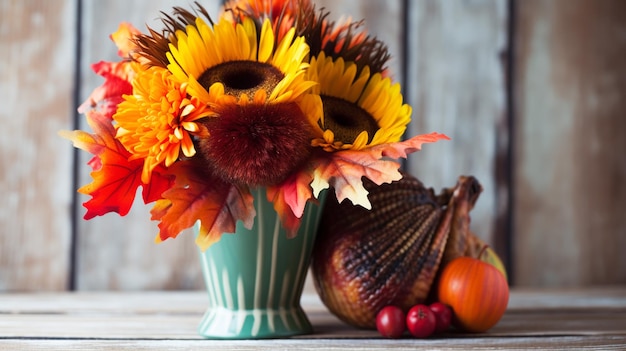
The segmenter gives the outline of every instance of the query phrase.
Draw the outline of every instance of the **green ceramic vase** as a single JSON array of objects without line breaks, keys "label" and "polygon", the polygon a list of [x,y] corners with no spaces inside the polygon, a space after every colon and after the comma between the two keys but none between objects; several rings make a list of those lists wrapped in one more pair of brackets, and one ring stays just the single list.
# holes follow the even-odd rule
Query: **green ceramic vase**
[{"label": "green ceramic vase", "polygon": [[253,190],[256,213],[254,225],[250,231],[238,222],[235,234],[224,234],[219,241],[201,253],[201,263],[209,297],[209,306],[198,328],[200,335],[213,339],[244,339],[277,338],[312,333],[312,326],[300,304],[300,300],[309,264],[315,237],[321,213],[321,205],[307,203],[302,219],[300,230],[295,238],[288,239],[272,203],[267,201],[265,188]]}]

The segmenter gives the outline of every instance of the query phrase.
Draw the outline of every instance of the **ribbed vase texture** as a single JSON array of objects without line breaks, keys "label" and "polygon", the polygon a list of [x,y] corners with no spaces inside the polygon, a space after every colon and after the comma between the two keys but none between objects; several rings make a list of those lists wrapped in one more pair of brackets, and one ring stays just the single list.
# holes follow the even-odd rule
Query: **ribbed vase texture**
[{"label": "ribbed vase texture", "polygon": [[267,201],[264,187],[254,190],[256,214],[254,225],[250,231],[238,222],[235,234],[224,234],[219,241],[200,254],[200,258],[209,298],[209,306],[198,328],[199,334],[207,338],[234,339],[276,338],[311,333],[312,327],[300,304],[300,300],[321,213],[320,205],[308,203],[304,212],[300,229],[296,237],[288,240],[272,203]]}]

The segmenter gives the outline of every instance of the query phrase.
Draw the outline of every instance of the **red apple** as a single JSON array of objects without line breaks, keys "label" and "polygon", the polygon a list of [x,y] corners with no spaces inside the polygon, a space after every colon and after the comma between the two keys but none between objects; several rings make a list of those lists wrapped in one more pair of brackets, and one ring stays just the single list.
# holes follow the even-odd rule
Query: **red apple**
[{"label": "red apple", "polygon": [[377,313],[376,324],[377,329],[382,336],[388,338],[400,338],[406,329],[406,318],[404,312],[400,307],[390,305],[383,308]]},{"label": "red apple", "polygon": [[427,305],[419,304],[412,307],[408,312],[406,318],[406,324],[409,331],[415,338],[425,338],[434,333],[436,325],[436,318],[434,313]]},{"label": "red apple", "polygon": [[431,304],[430,303],[429,308],[434,312],[436,319],[436,324],[435,333],[440,333],[447,330],[450,327],[452,319],[452,311],[450,307],[440,302],[435,302]]}]

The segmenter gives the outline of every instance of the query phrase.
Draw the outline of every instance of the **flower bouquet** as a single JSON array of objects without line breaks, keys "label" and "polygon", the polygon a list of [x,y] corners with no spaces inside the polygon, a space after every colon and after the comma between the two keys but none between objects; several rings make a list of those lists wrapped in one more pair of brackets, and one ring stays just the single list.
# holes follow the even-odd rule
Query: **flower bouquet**
[{"label": "flower bouquet", "polygon": [[307,207],[315,206],[325,189],[331,189],[340,202],[347,199],[355,205],[370,208],[367,191],[362,182],[363,176],[378,185],[401,179],[398,160],[420,149],[422,144],[448,138],[440,133],[423,134],[401,141],[411,117],[411,107],[403,102],[400,85],[392,81],[386,66],[389,55],[385,44],[366,33],[361,22],[332,22],[324,10],[319,10],[308,0],[241,0],[227,2],[221,14],[214,20],[198,2],[192,10],[176,7],[171,14],[163,13],[161,30],[150,28],[144,34],[128,24],[122,24],[111,37],[119,49],[120,61],[95,63],[92,69],[105,80],[79,109],[93,131],[62,131],[61,135],[73,141],[74,145],[94,155],[90,162],[93,181],[78,191],[91,197],[85,204],[87,220],[113,211],[123,216],[129,212],[137,189],[141,187],[145,204],[153,203],[151,219],[159,222],[157,242],[175,237],[185,229],[197,225],[196,243],[202,251],[210,252],[217,244],[239,228],[251,230],[261,221],[258,204],[265,204],[264,213],[271,212],[287,238],[297,237]]}]

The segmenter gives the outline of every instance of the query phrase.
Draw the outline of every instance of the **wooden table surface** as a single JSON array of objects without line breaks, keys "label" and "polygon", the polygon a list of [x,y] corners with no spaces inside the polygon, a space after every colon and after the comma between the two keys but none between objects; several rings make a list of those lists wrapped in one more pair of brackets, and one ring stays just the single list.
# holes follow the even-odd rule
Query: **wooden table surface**
[{"label": "wooden table surface", "polygon": [[302,303],[310,318],[315,330],[314,334],[286,339],[225,341],[203,339],[196,334],[196,328],[208,303],[204,292],[89,292],[67,293],[16,293],[0,294],[0,350],[194,350],[201,349],[240,350],[262,349],[281,350],[403,350],[430,349],[453,350],[550,349],[569,349],[626,350],[626,286],[584,289],[552,290],[535,290],[513,289],[507,312],[499,323],[486,333],[472,334],[453,332],[427,339],[404,338],[393,340],[383,339],[374,331],[356,329],[342,323],[329,313],[314,294],[304,295]]}]

